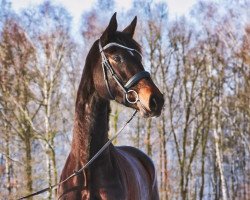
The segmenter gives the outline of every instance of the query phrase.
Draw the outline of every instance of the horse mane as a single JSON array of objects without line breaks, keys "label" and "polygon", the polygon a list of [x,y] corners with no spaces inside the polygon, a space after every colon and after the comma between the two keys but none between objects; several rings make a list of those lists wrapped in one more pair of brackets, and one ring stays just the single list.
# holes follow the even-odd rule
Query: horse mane
[{"label": "horse mane", "polygon": [[86,57],[85,63],[82,75],[77,94],[77,99],[76,101],[77,103],[80,97],[85,101],[87,101],[94,91],[93,84],[93,79],[92,75],[93,73],[93,69],[94,65],[97,60],[99,52],[98,48],[97,41],[95,41]]}]

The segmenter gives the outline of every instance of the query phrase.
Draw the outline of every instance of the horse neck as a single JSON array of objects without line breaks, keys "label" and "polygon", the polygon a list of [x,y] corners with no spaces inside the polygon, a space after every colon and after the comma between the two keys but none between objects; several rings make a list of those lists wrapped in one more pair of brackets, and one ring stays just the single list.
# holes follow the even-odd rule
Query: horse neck
[{"label": "horse neck", "polygon": [[75,156],[79,159],[82,164],[85,164],[89,159],[91,157],[101,148],[108,139],[108,128],[109,102],[99,98],[97,94],[94,94],[89,101],[84,102],[81,98],[76,102],[76,106],[74,126],[72,144],[72,151]]},{"label": "horse neck", "polygon": [[[72,144],[71,151],[79,162],[83,165],[107,142],[108,138],[108,130],[109,128],[108,123],[109,119],[110,105],[109,101],[104,99],[99,96],[95,90],[94,85],[91,81],[86,84],[84,82],[89,75],[84,72],[82,78],[78,91],[76,103],[74,124]],[[85,94],[88,93],[88,95]]]}]

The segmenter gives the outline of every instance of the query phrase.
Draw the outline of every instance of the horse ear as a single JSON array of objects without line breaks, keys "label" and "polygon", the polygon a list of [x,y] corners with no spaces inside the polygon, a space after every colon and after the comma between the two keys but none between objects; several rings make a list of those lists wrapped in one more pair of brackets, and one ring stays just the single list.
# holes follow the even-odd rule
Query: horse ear
[{"label": "horse ear", "polygon": [[100,38],[102,45],[104,45],[108,43],[109,41],[113,36],[117,29],[117,24],[116,15],[116,11],[111,18],[108,26],[105,30]]},{"label": "horse ear", "polygon": [[126,33],[132,38],[133,37],[136,25],[137,21],[137,16],[135,16],[135,17],[131,23],[121,32]]}]

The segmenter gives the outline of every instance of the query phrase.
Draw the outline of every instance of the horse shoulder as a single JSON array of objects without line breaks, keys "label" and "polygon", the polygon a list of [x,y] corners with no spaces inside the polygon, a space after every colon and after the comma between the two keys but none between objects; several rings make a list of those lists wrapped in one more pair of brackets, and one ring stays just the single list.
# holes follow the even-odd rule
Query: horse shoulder
[{"label": "horse shoulder", "polygon": [[[79,175],[74,177],[63,183],[58,187],[57,198],[61,200],[66,200],[81,199],[82,195],[83,196],[82,190],[83,182],[82,184],[83,176],[82,174]],[[72,153],[70,153],[67,159],[61,174],[60,181],[60,182],[64,180],[74,173],[76,170],[80,170],[76,167],[78,166],[77,162]]]},{"label": "horse shoulder", "polygon": [[158,200],[159,198],[158,194],[157,181],[156,171],[154,166],[153,162],[150,157],[140,150],[134,147],[128,146],[120,146],[116,148],[128,154],[132,157],[139,161],[139,162],[142,166],[146,172],[149,180],[149,186],[151,189],[150,193],[151,197],[150,199],[154,200]]}]

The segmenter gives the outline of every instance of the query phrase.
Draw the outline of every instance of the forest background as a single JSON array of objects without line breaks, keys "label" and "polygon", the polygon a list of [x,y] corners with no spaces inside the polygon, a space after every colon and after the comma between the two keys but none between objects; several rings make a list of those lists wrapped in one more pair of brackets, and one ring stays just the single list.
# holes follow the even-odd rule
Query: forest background
[{"label": "forest background", "polygon": [[[164,94],[165,104],[162,114],[159,118],[145,119],[138,115],[132,123],[114,143],[118,145],[131,145],[141,149],[153,159],[157,170],[159,191],[161,200],[190,199],[229,199],[250,200],[250,1],[245,0],[197,1],[185,16],[170,17],[167,2],[147,0],[134,0],[130,9],[124,10],[116,10],[114,0],[96,0],[90,9],[82,13],[78,36],[72,28],[72,17],[64,7],[47,0],[38,5],[24,9],[20,12],[14,11],[9,0],[0,0],[0,199],[16,199],[21,196],[41,189],[58,182],[60,173],[70,150],[74,113],[75,98],[87,53],[94,41],[99,38],[113,13],[117,12],[120,31],[137,15],[138,21],[135,38],[142,46],[145,66],[151,73],[153,79]],[[110,137],[115,133],[132,111],[113,102],[110,118]],[[55,192],[51,191],[36,197],[33,199],[55,199]]]}]

